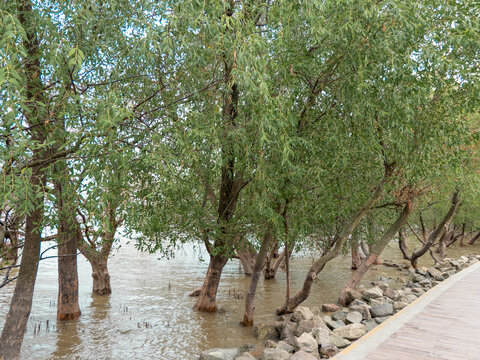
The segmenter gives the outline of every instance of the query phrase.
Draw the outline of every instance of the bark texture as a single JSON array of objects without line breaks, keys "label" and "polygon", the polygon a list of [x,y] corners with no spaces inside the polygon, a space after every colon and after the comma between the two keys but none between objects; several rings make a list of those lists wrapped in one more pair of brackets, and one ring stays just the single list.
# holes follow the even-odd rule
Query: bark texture
[{"label": "bark texture", "polygon": [[270,231],[267,231],[262,241],[261,247],[256,259],[253,271],[249,289],[246,296],[245,306],[245,310],[243,318],[241,324],[245,326],[252,326],[253,324],[255,307],[254,300],[259,279],[260,275],[268,250],[271,240],[272,236]]},{"label": "bark texture", "polygon": [[221,255],[210,256],[210,261],[208,269],[203,284],[201,288],[200,294],[193,308],[195,310],[205,312],[214,312],[217,310],[216,297],[217,292],[220,281],[222,271],[227,261],[227,258]]},{"label": "bark texture", "polygon": [[370,247],[370,254],[362,262],[358,268],[353,274],[341,292],[339,298],[339,303],[344,306],[348,306],[348,291],[356,288],[359,283],[365,274],[375,262],[388,244],[406,222],[413,209],[413,200],[410,200],[404,207],[403,211],[397,219],[384,234],[381,238]]}]

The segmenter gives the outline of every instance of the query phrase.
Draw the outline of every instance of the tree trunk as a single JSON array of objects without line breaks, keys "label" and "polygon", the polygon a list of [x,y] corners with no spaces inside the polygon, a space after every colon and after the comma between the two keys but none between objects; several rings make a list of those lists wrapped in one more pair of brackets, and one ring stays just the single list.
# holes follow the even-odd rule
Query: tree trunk
[{"label": "tree trunk", "polygon": [[284,255],[283,253],[279,255],[278,252],[278,241],[275,241],[271,250],[267,257],[266,257],[264,273],[264,278],[267,279],[272,279],[274,278],[279,265],[279,262],[276,261],[280,256]]},{"label": "tree trunk", "polygon": [[241,324],[245,326],[253,326],[254,313],[255,309],[254,301],[259,278],[268,250],[269,245],[272,237],[271,233],[268,229],[262,241],[260,250],[257,256],[253,270],[252,276],[250,284],[249,290],[246,296],[245,306],[245,310],[243,318]]},{"label": "tree trunk", "polygon": [[254,268],[256,261],[257,255],[256,251],[253,250],[249,248],[244,248],[246,249],[237,250],[237,255],[239,259],[242,264],[244,270],[244,274],[247,276],[251,276],[254,270]]},{"label": "tree trunk", "polygon": [[351,267],[352,270],[356,270],[360,264],[361,264],[362,260],[360,255],[358,238],[356,236],[351,238],[351,256],[352,260]]},{"label": "tree trunk", "polygon": [[200,294],[193,308],[195,310],[205,312],[215,312],[217,308],[216,301],[216,296],[221,276],[222,271],[228,259],[225,257],[219,254],[220,255],[210,256],[210,261],[208,269],[201,290]]},{"label": "tree trunk", "polygon": [[394,236],[406,222],[413,209],[413,200],[410,200],[405,206],[402,212],[395,222],[385,233],[382,238],[372,245],[371,247],[369,256],[364,260],[356,271],[352,275],[350,279],[341,292],[339,298],[339,303],[344,306],[348,306],[348,290],[355,289],[365,274],[378,258],[379,256]]},{"label": "tree trunk", "polygon": [[474,235],[472,236],[468,242],[469,245],[473,245],[475,242],[476,241],[480,238],[480,231],[479,231]]},{"label": "tree trunk", "polygon": [[401,228],[399,231],[399,246],[404,260],[410,260],[410,259],[408,255],[408,244],[406,232],[404,228]]},{"label": "tree trunk", "polygon": [[[0,359],[4,360],[19,359],[21,347],[31,309],[35,282],[37,273],[41,240],[41,235],[44,209],[43,205],[44,197],[37,197],[33,196],[33,203],[34,210],[26,217],[26,225],[23,252],[19,271],[13,296],[10,304],[10,308],[3,329],[0,342]],[[46,180],[43,169],[36,167],[30,181],[34,188],[44,187]]]},{"label": "tree trunk", "polygon": [[90,261],[92,269],[93,287],[93,293],[99,295],[108,295],[112,293],[110,282],[110,277],[107,264],[107,259],[102,259],[98,260]]},{"label": "tree trunk", "polygon": [[383,192],[384,184],[387,178],[391,175],[389,170],[388,175],[375,189],[371,197],[363,206],[342,229],[340,234],[336,236],[335,245],[333,249],[319,258],[311,267],[304,281],[302,289],[293,297],[289,299],[279,308],[277,308],[276,313],[280,315],[293,312],[295,308],[308,298],[314,281],[318,274],[328,262],[336,257],[340,254],[345,242],[359,223],[364,217],[375,203],[381,198]]}]

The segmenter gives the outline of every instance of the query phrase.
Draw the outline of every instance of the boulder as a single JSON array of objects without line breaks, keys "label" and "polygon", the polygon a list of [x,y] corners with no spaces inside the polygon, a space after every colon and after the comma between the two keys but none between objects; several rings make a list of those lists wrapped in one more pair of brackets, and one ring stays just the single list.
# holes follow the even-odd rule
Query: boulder
[{"label": "boulder", "polygon": [[284,350],[290,353],[293,353],[295,349],[294,346],[291,345],[284,341],[279,341],[276,348]]},{"label": "boulder", "polygon": [[345,325],[345,323],[341,321],[328,320],[324,323],[328,326],[327,327],[333,330],[339,328],[344,327]]},{"label": "boulder", "polygon": [[311,320],[314,316],[313,312],[307,307],[302,306],[298,306],[294,311],[292,315],[291,320],[295,322],[299,322],[302,320]]},{"label": "boulder", "polygon": [[377,282],[376,285],[378,287],[384,292],[385,292],[385,290],[389,288],[388,282],[387,284],[385,281],[379,281],[381,282]]},{"label": "boulder", "polygon": [[378,298],[383,296],[383,293],[380,288],[376,287],[375,287],[368,289],[363,292],[363,298],[366,300]]},{"label": "boulder", "polygon": [[[362,315],[362,319],[365,320],[371,319],[371,315],[369,309],[370,309],[368,305],[364,304],[362,305],[353,305],[349,308],[351,312],[357,312],[361,314]],[[348,320],[348,315],[347,318]]]},{"label": "boulder", "polygon": [[308,353],[302,350],[299,350],[299,351],[292,355],[291,356],[289,359],[292,360],[317,360],[317,357],[310,353]]},{"label": "boulder", "polygon": [[357,299],[353,300],[350,304],[349,307],[356,305],[366,305],[366,302],[359,299]]},{"label": "boulder", "polygon": [[[303,320],[299,322],[294,331],[295,336],[300,336],[304,333],[308,333],[311,332],[314,327],[314,321],[312,320]],[[318,327],[320,326],[315,326]]]},{"label": "boulder", "polygon": [[373,318],[374,317],[382,317],[392,315],[394,310],[393,305],[389,303],[383,303],[383,304],[371,307],[370,312]]},{"label": "boulder", "polygon": [[412,278],[412,282],[417,283],[425,279],[425,276],[424,276],[420,274],[414,274]]},{"label": "boulder", "polygon": [[398,296],[398,292],[397,291],[390,288],[386,288],[388,289],[384,290],[384,296],[392,300],[396,300]]},{"label": "boulder", "polygon": [[339,350],[335,345],[329,344],[330,345],[323,346],[321,347],[320,352],[321,356],[324,358],[329,358],[335,356],[339,351]]},{"label": "boulder", "polygon": [[371,331],[372,330],[377,326],[377,322],[374,320],[367,320],[363,322],[362,323],[366,326],[367,330],[367,331]]},{"label": "boulder", "polygon": [[322,311],[325,312],[335,312],[339,310],[340,310],[340,306],[339,306],[335,304],[323,304],[322,307]]},{"label": "boulder", "polygon": [[441,275],[441,271],[435,268],[436,267],[430,267],[432,268],[428,268],[428,270],[427,270],[430,275],[434,278],[435,278],[435,275]]},{"label": "boulder", "polygon": [[361,323],[363,317],[361,313],[356,311],[351,311],[353,312],[349,312],[346,317],[346,323],[349,324],[357,323]]},{"label": "boulder", "polygon": [[330,341],[331,344],[339,348],[344,348],[350,345],[350,341],[349,341],[338,335],[337,335],[333,332],[331,332],[329,337]]},{"label": "boulder", "polygon": [[355,290],[351,289],[347,291],[347,300],[349,304],[355,300],[361,300],[362,298],[362,294]]},{"label": "boulder", "polygon": [[337,311],[331,315],[332,320],[337,321],[345,321],[346,317],[347,317],[348,311],[344,310],[341,310]]},{"label": "boulder", "polygon": [[311,333],[304,333],[299,337],[295,339],[295,348],[298,350],[302,350],[308,353],[319,356],[318,355],[318,344],[317,342]]},{"label": "boulder", "polygon": [[293,345],[293,340],[295,336],[294,332],[297,325],[296,323],[287,319],[282,322],[282,323],[280,327],[280,338],[281,340],[285,340],[292,345]]},{"label": "boulder", "polygon": [[383,303],[383,301],[379,299],[371,299],[369,300],[369,304],[371,307],[374,306],[382,305]]},{"label": "boulder", "polygon": [[233,360],[237,357],[239,353],[239,349],[237,348],[225,349],[218,348],[214,348],[212,349],[206,350],[201,353],[199,360]]},{"label": "boulder", "polygon": [[417,294],[419,296],[424,294],[425,292],[426,291],[420,288],[414,288],[413,290],[412,288],[412,293],[415,294]]},{"label": "boulder", "polygon": [[318,315],[314,315],[313,320],[312,318],[313,324],[313,328],[322,328],[326,330],[330,330],[329,329],[322,318]]},{"label": "boulder", "polygon": [[247,352],[244,353],[240,356],[235,359],[237,360],[255,360],[255,357]]},{"label": "boulder", "polygon": [[330,331],[324,329],[318,328],[312,330],[312,334],[317,343],[322,346],[329,344],[330,344],[329,335],[330,335]]},{"label": "boulder", "polygon": [[406,298],[408,302],[409,303],[410,303],[416,300],[417,298],[417,296],[413,294],[408,294],[406,297]]},{"label": "boulder", "polygon": [[367,333],[367,329],[365,325],[356,323],[355,324],[351,324],[346,326],[342,328],[335,329],[333,332],[337,335],[345,339],[350,340],[356,340],[358,339]]},{"label": "boulder", "polygon": [[272,340],[278,339],[279,335],[276,327],[275,324],[270,324],[260,323],[256,325],[255,324],[253,331],[254,336],[258,339],[263,340],[269,339]]},{"label": "boulder", "polygon": [[374,319],[377,324],[381,324],[382,323],[390,318],[391,317],[388,316],[384,317],[378,317]]},{"label": "boulder", "polygon": [[430,280],[429,279],[425,279],[417,283],[419,284],[423,287],[431,287],[432,284]]},{"label": "boulder", "polygon": [[288,360],[290,357],[290,353],[282,349],[274,348],[276,349],[264,349],[262,354],[261,356],[261,360]]},{"label": "boulder", "polygon": [[397,311],[402,309],[406,307],[408,304],[407,302],[399,301],[395,301],[393,304],[394,310],[398,310]]}]

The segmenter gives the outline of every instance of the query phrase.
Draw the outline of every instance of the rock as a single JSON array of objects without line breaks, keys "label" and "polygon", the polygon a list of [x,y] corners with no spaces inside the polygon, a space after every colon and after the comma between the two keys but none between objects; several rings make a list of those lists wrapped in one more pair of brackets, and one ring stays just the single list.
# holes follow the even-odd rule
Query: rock
[{"label": "rock", "polygon": [[313,328],[322,328],[326,330],[330,330],[329,329],[323,320],[319,315],[314,315],[313,319]]},{"label": "rock", "polygon": [[361,300],[362,298],[362,294],[359,292],[355,290],[352,289],[347,291],[348,301],[349,304],[355,300]]},{"label": "rock", "polygon": [[374,320],[367,320],[363,322],[362,323],[366,326],[367,330],[367,331],[371,331],[372,330],[377,326],[377,322]]},{"label": "rock", "polygon": [[339,351],[339,350],[335,345],[329,344],[330,345],[323,346],[321,347],[320,352],[321,356],[324,358],[328,358],[332,357],[338,353]]},{"label": "rock", "polygon": [[391,317],[387,316],[385,317],[379,317],[375,318],[375,323],[376,321],[379,325],[380,324],[389,319]]},{"label": "rock", "polygon": [[388,303],[384,303],[376,306],[372,306],[370,310],[372,317],[382,317],[392,315],[394,309],[392,304]]},{"label": "rock", "polygon": [[289,344],[293,345],[294,344],[294,340],[295,334],[294,334],[297,324],[287,319],[282,322],[280,329],[280,339],[282,340],[286,340]]},{"label": "rock", "polygon": [[[349,310],[352,312],[357,312],[361,314],[362,315],[362,319],[365,320],[371,319],[371,315],[369,309],[370,309],[368,305],[364,304],[362,305],[354,305],[350,306]],[[348,320],[348,315],[347,318]]]},{"label": "rock", "polygon": [[297,350],[302,350],[308,353],[319,356],[318,355],[318,344],[317,342],[311,333],[304,333],[299,337],[295,339],[295,346]]},{"label": "rock", "polygon": [[312,319],[314,315],[312,311],[307,307],[302,306],[298,306],[294,311],[292,315],[291,320],[295,322],[299,322],[302,320],[310,320]]},{"label": "rock", "polygon": [[368,289],[363,292],[363,298],[366,300],[378,298],[383,296],[383,293],[380,288],[376,287],[375,287]]},{"label": "rock", "polygon": [[416,273],[425,277],[426,275],[427,277],[428,271],[427,273],[428,269],[429,268],[424,267],[420,267],[420,268],[415,269],[415,273]]},{"label": "rock", "polygon": [[349,306],[352,307],[350,306],[359,305],[366,305],[366,302],[363,301],[359,299],[356,299],[352,301]]},{"label": "rock", "polygon": [[304,333],[308,333],[311,332],[314,327],[314,321],[312,320],[303,320],[299,322],[294,331],[295,336],[300,336]]},{"label": "rock", "polygon": [[246,353],[244,352],[249,352],[255,349],[255,345],[248,343],[241,345],[238,353],[241,354]]},{"label": "rock", "polygon": [[393,301],[392,299],[385,296],[380,297],[382,298],[372,299],[375,300],[379,301],[383,303],[385,303],[386,302],[394,304],[393,303],[394,299]]},{"label": "rock", "polygon": [[317,306],[311,306],[310,309],[313,314],[319,316],[321,315],[321,311],[319,307]]},{"label": "rock", "polygon": [[253,331],[254,335],[257,339],[264,340],[268,339],[273,340],[278,339],[279,335],[277,331],[276,326],[273,324],[267,324],[262,323],[255,325]]},{"label": "rock", "polygon": [[350,345],[350,341],[349,341],[338,335],[337,335],[333,332],[331,332],[329,337],[330,341],[331,344],[339,348],[344,348]]},{"label": "rock", "polygon": [[338,305],[334,304],[323,304],[322,307],[322,311],[325,312],[335,312],[341,309],[340,308]]},{"label": "rock", "polygon": [[425,279],[419,282],[419,284],[423,287],[431,287],[432,284],[430,280],[429,279]]},{"label": "rock", "polygon": [[388,283],[387,283],[383,281],[379,282],[375,285],[378,287],[384,292],[385,292],[385,290],[389,288],[389,287]]},{"label": "rock", "polygon": [[416,300],[417,298],[418,297],[413,294],[408,294],[407,296],[406,294],[406,298],[408,302],[409,303],[410,303]]},{"label": "rock", "polygon": [[425,279],[425,276],[419,274],[415,274],[412,278],[412,282],[417,283]]},{"label": "rock", "polygon": [[356,311],[351,311],[353,312],[349,312],[346,317],[346,323],[349,324],[357,323],[361,323],[363,317],[361,313]]},{"label": "rock", "polygon": [[469,265],[472,265],[477,263],[480,261],[476,258],[473,259],[469,261]]},{"label": "rock", "polygon": [[289,359],[292,360],[317,360],[317,357],[316,357],[310,353],[308,353],[302,350],[299,350],[299,351],[292,355]]},{"label": "rock", "polygon": [[264,344],[264,347],[267,348],[275,348],[277,347],[277,343],[275,341],[271,340],[266,340]]},{"label": "rock", "polygon": [[275,348],[280,349],[287,351],[289,353],[293,353],[295,349],[294,346],[291,345],[284,341],[280,341],[279,343],[278,341],[277,347]]},{"label": "rock", "polygon": [[434,279],[435,275],[441,275],[441,271],[435,268],[436,267],[431,267],[430,269],[429,267],[427,271]]},{"label": "rock", "polygon": [[388,288],[385,290],[384,291],[384,296],[385,296],[390,299],[395,300],[396,300],[398,296],[398,292],[395,290]]},{"label": "rock", "polygon": [[396,300],[393,304],[394,310],[398,310],[397,311],[402,309],[406,307],[408,304],[407,302],[397,301]]},{"label": "rock", "polygon": [[288,360],[290,357],[290,353],[282,349],[274,348],[276,349],[264,349],[261,358],[261,360]]},{"label": "rock", "polygon": [[421,288],[422,286],[418,283],[412,283],[408,285],[412,288],[412,290],[415,288]]},{"label": "rock", "polygon": [[329,344],[330,344],[330,340],[329,337],[330,331],[324,329],[318,328],[312,330],[312,334],[317,343],[322,346]]},{"label": "rock", "polygon": [[416,288],[411,291],[415,294],[418,294],[418,296],[423,295],[425,292],[425,290],[417,288]]},{"label": "rock", "polygon": [[370,299],[369,301],[369,305],[372,306],[378,306],[383,304],[384,303],[380,300],[374,299]]},{"label": "rock", "polygon": [[337,335],[340,336],[345,339],[350,340],[356,340],[358,339],[367,333],[367,329],[365,325],[356,323],[355,324],[351,324],[346,326],[342,328],[335,329],[333,332]]},{"label": "rock", "polygon": [[227,349],[215,348],[203,351],[200,356],[199,360],[233,360],[238,356],[239,350],[238,348]]},{"label": "rock", "polygon": [[331,315],[332,320],[337,321],[345,321],[346,317],[348,313],[348,311],[344,310],[341,310],[337,311]]},{"label": "rock", "polygon": [[245,352],[240,356],[235,359],[237,360],[255,360],[255,357],[247,352]]},{"label": "rock", "polygon": [[340,328],[345,326],[345,323],[341,321],[328,320],[325,322],[328,327],[333,330],[336,329]]}]

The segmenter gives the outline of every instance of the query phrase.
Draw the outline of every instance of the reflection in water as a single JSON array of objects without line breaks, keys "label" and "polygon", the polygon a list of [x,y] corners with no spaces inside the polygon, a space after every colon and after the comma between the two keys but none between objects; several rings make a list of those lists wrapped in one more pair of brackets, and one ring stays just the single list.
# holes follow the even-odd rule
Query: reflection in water
[{"label": "reflection in water", "polygon": [[[261,344],[252,337],[252,329],[240,326],[244,308],[244,295],[249,285],[249,278],[244,277],[237,259],[228,263],[223,273],[218,295],[218,304],[223,310],[215,314],[202,314],[191,310],[195,300],[186,295],[202,283],[208,264],[198,261],[198,255],[190,247],[178,252],[177,258],[169,260],[158,260],[157,255],[140,253],[131,245],[124,242],[119,250],[114,253],[109,262],[113,294],[109,296],[91,296],[91,269],[87,261],[80,256],[78,263],[80,288],[79,296],[82,315],[79,321],[56,323],[57,273],[57,259],[47,259],[40,264],[32,311],[22,349],[22,359],[125,359],[148,358],[168,360],[181,359],[197,359],[201,350],[214,347],[234,347],[246,343]],[[350,257],[341,256],[328,264],[315,281],[310,298],[304,304],[309,306],[335,301],[341,288],[350,276]],[[283,303],[285,291],[285,274],[280,270],[275,280],[260,280],[257,292],[255,322],[275,321],[274,310]],[[363,284],[367,284],[382,275],[394,286],[401,286],[395,279],[407,277],[408,271],[376,265],[366,274]],[[300,289],[311,262],[311,258],[292,258],[291,267],[292,294]],[[11,284],[0,290],[0,327],[2,327],[15,285]],[[382,254],[382,258],[403,263],[397,243],[392,242]],[[463,248],[448,249],[448,256],[457,257],[464,253],[479,252],[480,244]],[[432,264],[431,258],[424,256],[419,266]],[[39,332],[34,333],[34,325],[41,325]],[[48,319],[49,331],[45,328]]]}]

